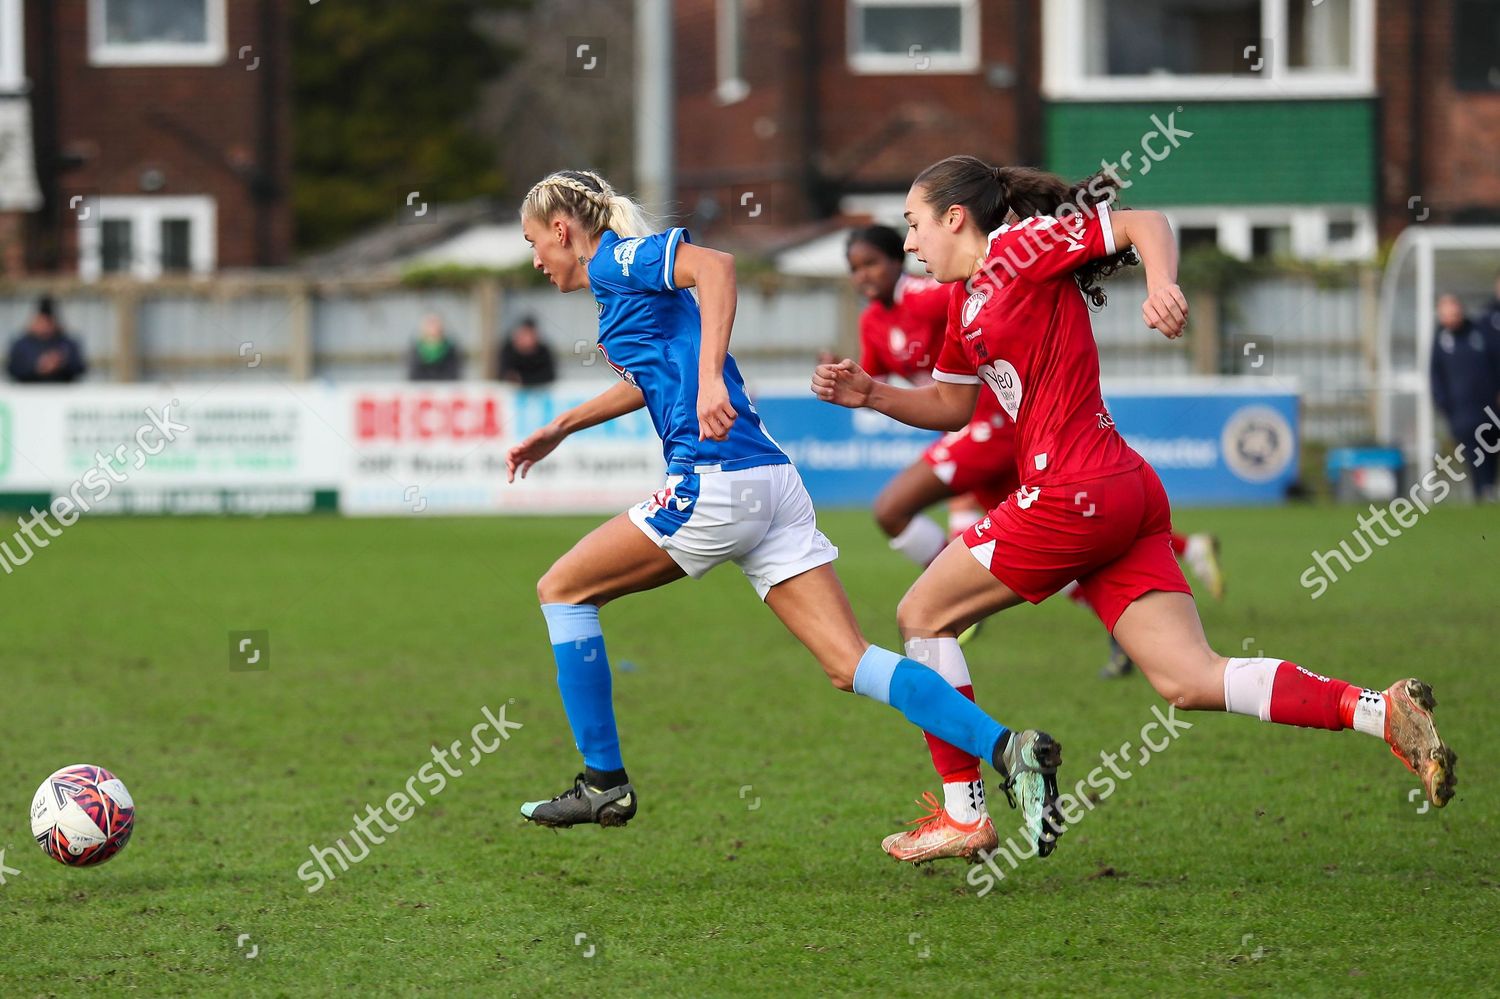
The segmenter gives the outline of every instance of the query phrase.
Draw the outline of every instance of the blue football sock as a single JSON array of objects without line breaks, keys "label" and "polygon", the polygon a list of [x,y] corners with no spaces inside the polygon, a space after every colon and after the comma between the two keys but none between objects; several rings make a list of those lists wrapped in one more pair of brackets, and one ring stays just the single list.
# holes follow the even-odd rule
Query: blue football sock
[{"label": "blue football sock", "polygon": [[925,731],[987,762],[992,762],[997,742],[1008,731],[1005,726],[991,718],[932,669],[883,648],[871,646],[860,660],[854,678],[854,692],[897,708],[910,721]]},{"label": "blue football sock", "polygon": [[612,680],[599,621],[599,609],[593,605],[543,604],[541,608],[547,623],[557,667],[557,683],[574,738],[588,768],[599,771],[620,771],[623,765],[612,702]]}]

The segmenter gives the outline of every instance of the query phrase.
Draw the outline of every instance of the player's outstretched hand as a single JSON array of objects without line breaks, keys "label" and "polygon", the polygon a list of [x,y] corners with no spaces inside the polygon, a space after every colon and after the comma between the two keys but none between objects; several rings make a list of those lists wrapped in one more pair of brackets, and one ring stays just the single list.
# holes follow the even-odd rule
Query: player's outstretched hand
[{"label": "player's outstretched hand", "polygon": [[700,384],[698,396],[697,413],[700,426],[700,440],[711,439],[724,442],[727,438],[731,427],[738,415],[730,402],[727,389],[721,378],[710,381]]},{"label": "player's outstretched hand", "polygon": [[566,435],[551,423],[534,432],[519,444],[511,448],[506,456],[507,483],[514,482],[518,473],[523,479],[534,464],[546,457],[562,442]]},{"label": "player's outstretched hand", "polygon": [[1143,318],[1148,326],[1159,331],[1170,340],[1182,336],[1189,308],[1182,292],[1175,282],[1148,289],[1148,296],[1142,310]]},{"label": "player's outstretched hand", "polygon": [[819,364],[813,372],[812,389],[818,399],[849,408],[859,408],[867,405],[875,380],[853,360],[846,359],[833,363]]}]

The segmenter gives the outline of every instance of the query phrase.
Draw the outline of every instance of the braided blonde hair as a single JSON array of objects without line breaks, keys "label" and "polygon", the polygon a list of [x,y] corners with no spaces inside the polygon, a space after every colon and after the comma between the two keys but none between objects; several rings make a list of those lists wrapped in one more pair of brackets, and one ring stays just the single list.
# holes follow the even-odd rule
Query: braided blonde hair
[{"label": "braided blonde hair", "polygon": [[654,230],[652,221],[644,210],[630,198],[615,192],[603,178],[591,171],[566,170],[552,173],[534,185],[527,194],[521,207],[521,218],[547,223],[559,214],[576,219],[591,236],[597,236],[607,229],[624,238],[650,235]]}]

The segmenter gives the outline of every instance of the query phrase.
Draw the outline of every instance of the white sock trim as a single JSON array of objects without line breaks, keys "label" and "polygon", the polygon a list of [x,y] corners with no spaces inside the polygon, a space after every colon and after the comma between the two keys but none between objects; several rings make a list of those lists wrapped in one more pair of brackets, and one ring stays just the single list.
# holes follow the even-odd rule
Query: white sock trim
[{"label": "white sock trim", "polygon": [[1270,721],[1270,708],[1273,684],[1276,672],[1282,660],[1267,658],[1231,658],[1227,663],[1224,676],[1224,692],[1226,711],[1258,718],[1262,721]]},{"label": "white sock trim", "polygon": [[972,683],[965,656],[955,637],[940,637],[936,638],[912,638],[905,643],[906,657],[937,671],[952,687],[958,688]]},{"label": "white sock trim", "polygon": [[983,780],[976,781],[961,781],[944,783],[944,806],[947,813],[953,820],[965,824],[971,824],[979,820],[986,812],[985,796]]},{"label": "white sock trim", "polygon": [[1384,693],[1363,687],[1356,703],[1353,715],[1353,729],[1380,738],[1385,738],[1385,728],[1387,712],[1387,703]]},{"label": "white sock trim", "polygon": [[911,520],[905,529],[888,543],[890,548],[900,553],[915,563],[924,567],[932,562],[948,543],[947,532],[935,521],[924,515],[919,515]]}]

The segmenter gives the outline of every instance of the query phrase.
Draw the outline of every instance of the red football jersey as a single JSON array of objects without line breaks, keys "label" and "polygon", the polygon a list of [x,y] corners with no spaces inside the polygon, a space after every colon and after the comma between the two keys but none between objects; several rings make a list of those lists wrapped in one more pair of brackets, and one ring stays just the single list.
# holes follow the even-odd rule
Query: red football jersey
[{"label": "red football jersey", "polygon": [[992,232],[985,263],[952,299],[947,330],[932,377],[954,383],[983,383],[1016,424],[1018,476],[1024,486],[1073,483],[1137,467],[1143,460],[1119,435],[1101,397],[1097,349],[1086,303],[1072,273],[1088,261],[1116,253],[1109,209],[1101,204],[1093,216],[1033,217]]},{"label": "red football jersey", "polygon": [[947,323],[950,288],[930,279],[904,273],[898,278],[891,307],[877,301],[869,303],[860,315],[860,366],[874,377],[899,376],[909,381],[925,381],[936,360]]}]

